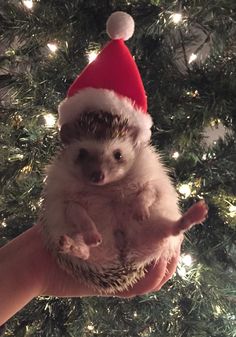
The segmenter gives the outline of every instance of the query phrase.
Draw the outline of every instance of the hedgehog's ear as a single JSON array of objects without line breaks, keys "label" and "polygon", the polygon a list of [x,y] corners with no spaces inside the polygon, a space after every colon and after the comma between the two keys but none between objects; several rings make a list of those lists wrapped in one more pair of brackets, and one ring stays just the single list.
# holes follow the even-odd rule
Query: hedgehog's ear
[{"label": "hedgehog's ear", "polygon": [[60,136],[61,140],[64,144],[68,144],[72,142],[75,139],[79,139],[79,135],[78,128],[76,124],[77,123],[66,123],[61,126],[60,132]]},{"label": "hedgehog's ear", "polygon": [[135,146],[138,142],[139,130],[140,129],[134,126],[130,126],[129,129],[128,134],[131,139],[134,145],[135,143]]}]

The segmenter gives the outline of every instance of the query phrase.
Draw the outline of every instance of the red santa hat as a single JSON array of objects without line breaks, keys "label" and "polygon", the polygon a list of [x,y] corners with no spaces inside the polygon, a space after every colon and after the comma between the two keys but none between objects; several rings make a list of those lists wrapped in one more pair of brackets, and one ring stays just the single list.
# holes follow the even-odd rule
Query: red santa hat
[{"label": "red santa hat", "polygon": [[75,80],[70,87],[67,93],[67,97],[63,100],[59,106],[59,127],[74,120],[78,119],[80,114],[86,111],[102,110],[114,114],[120,115],[128,119],[130,124],[136,126],[140,131],[139,136],[140,140],[146,140],[150,139],[152,122],[151,116],[147,113],[147,99],[140,74],[136,64],[131,54],[124,41],[129,39],[133,35],[134,29],[134,20],[128,13],[118,11],[112,14],[107,21],[107,32],[112,40],[104,47],[94,61],[89,64]]}]

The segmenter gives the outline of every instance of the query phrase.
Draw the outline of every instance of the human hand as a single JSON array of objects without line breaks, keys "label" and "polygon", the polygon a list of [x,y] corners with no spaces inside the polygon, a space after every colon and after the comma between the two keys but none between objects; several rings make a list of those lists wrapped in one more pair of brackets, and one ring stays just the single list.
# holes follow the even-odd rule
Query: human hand
[{"label": "human hand", "polygon": [[[7,320],[34,298],[38,296],[43,296],[47,295],[61,297],[104,296],[88,287],[83,283],[69,275],[59,267],[55,259],[44,246],[39,224],[31,228],[1,248],[0,249],[0,268],[1,272],[0,293],[0,325],[4,324]],[[148,293],[159,290],[175,272],[178,261],[179,255],[178,251],[169,262],[162,258],[159,259],[158,263],[151,265],[148,269],[144,278],[131,287],[126,291],[111,294],[108,296],[127,297],[131,297]],[[179,245],[179,250],[182,243],[181,239]]]},{"label": "human hand", "polygon": [[[37,268],[37,272],[39,275],[41,286],[40,295],[47,295],[61,297],[72,297],[95,296],[103,296],[132,297],[160,290],[163,285],[171,278],[175,271],[178,263],[182,240],[179,241],[179,251],[168,261],[161,257],[158,262],[149,266],[144,278],[139,281],[132,287],[125,291],[113,293],[108,295],[99,293],[87,286],[81,281],[75,279],[59,267],[54,257],[45,249],[43,243],[41,247],[41,257]],[[42,234],[38,233],[39,237]]]},{"label": "human hand", "polygon": [[[69,275],[58,266],[55,259],[44,246],[41,231],[39,225],[35,225],[0,249],[0,267],[1,271],[0,294],[0,325],[2,324],[36,296],[41,296],[48,295],[62,297],[104,296],[89,288],[83,283]],[[144,277],[132,287],[126,291],[114,293],[108,296],[131,297],[157,291],[169,280],[175,271],[178,263],[183,236],[183,232],[191,228],[194,224],[202,222],[206,218],[208,209],[204,201],[200,201],[191,207],[181,218],[176,224],[175,229],[171,235],[179,235],[179,243],[177,248],[169,261],[161,256],[157,263],[150,265]]]},{"label": "human hand", "polygon": [[[162,255],[157,262],[150,265],[144,277],[133,286],[126,291],[114,293],[108,296],[131,297],[148,293],[160,290],[163,285],[171,278],[175,271],[178,263],[184,232],[189,229],[195,224],[200,223],[205,220],[208,212],[208,208],[203,199],[188,209],[176,223],[174,227],[169,231],[169,235],[178,235],[179,238],[177,247],[174,254],[168,262]],[[88,287],[83,283],[74,279],[59,267],[52,256],[50,254],[44,247],[41,238],[40,239],[41,234],[38,226],[36,226],[36,231],[41,243],[41,258],[39,262],[41,266],[41,284],[43,285],[41,294],[57,296],[66,296],[70,297],[77,296],[100,296],[102,295]]]}]

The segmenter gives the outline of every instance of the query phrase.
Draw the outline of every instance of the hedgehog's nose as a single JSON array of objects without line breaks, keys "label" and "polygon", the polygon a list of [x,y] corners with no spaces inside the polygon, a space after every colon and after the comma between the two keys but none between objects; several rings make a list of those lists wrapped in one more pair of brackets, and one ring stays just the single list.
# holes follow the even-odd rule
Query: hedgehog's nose
[{"label": "hedgehog's nose", "polygon": [[91,181],[94,183],[98,183],[103,181],[105,176],[104,177],[104,173],[101,171],[94,171],[91,175]]}]

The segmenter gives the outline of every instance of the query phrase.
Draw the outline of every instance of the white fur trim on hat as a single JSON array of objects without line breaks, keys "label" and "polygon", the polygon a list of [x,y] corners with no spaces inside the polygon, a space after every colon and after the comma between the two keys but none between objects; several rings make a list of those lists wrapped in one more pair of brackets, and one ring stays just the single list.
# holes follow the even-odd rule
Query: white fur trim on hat
[{"label": "white fur trim on hat", "polygon": [[88,88],[81,90],[73,96],[65,98],[61,103],[58,108],[59,114],[59,122],[58,120],[59,127],[66,123],[72,122],[78,118],[80,114],[86,111],[103,110],[110,113],[120,115],[129,120],[130,125],[134,125],[140,130],[139,137],[140,141],[147,141],[150,139],[151,135],[152,118],[148,113],[144,113],[141,109],[136,108],[130,99],[119,95],[112,90],[104,89]]}]

